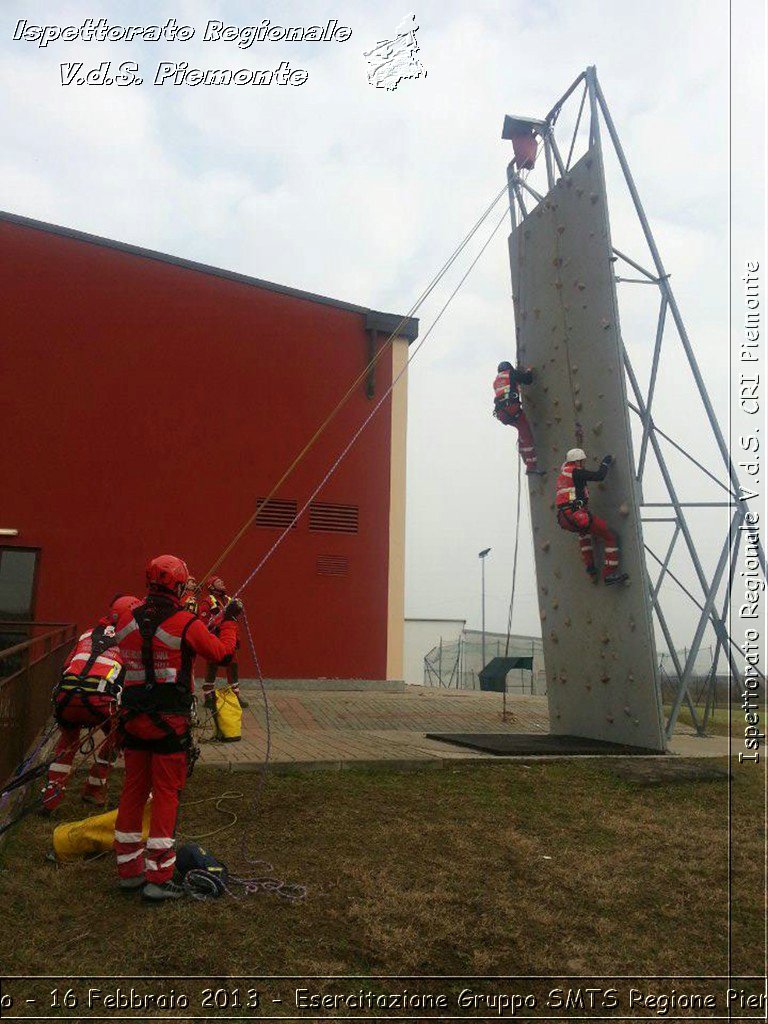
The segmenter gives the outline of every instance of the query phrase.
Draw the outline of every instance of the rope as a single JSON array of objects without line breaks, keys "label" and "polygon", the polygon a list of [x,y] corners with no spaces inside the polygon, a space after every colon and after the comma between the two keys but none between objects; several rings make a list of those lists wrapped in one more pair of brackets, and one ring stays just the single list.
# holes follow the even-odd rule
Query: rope
[{"label": "rope", "polygon": [[365,429],[390,395],[397,384],[404,375],[459,291],[490,244],[509,211],[507,207],[486,241],[436,316],[425,334],[412,349],[404,366],[381,396],[378,401],[357,429],[350,440],[317,486],[259,562],[235,592],[233,596],[238,597],[271,557],[335,472]]},{"label": "rope", "polygon": [[490,214],[507,189],[506,184],[495,196],[489,205],[430,282],[384,343],[353,382],[337,404],[294,459],[266,497],[259,503],[253,512],[198,583],[198,592],[202,585],[202,581],[212,575],[234,548],[256,519],[259,513],[276,494],[347,402],[359,385],[368,375],[382,356],[392,344],[405,322],[414,315],[445,275]]},{"label": "rope", "polygon": [[505,658],[508,656],[512,625],[515,594],[518,557],[520,525],[521,503],[521,480],[520,461],[518,458],[517,463],[518,470],[517,475],[516,525],[515,544],[513,558],[513,571],[511,592],[508,615],[507,632],[505,650]]}]

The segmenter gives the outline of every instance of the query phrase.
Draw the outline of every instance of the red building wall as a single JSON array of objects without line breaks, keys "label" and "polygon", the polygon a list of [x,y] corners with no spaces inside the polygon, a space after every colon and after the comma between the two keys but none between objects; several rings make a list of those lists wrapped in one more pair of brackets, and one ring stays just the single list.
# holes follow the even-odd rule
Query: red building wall
[{"label": "red building wall", "polygon": [[[19,527],[18,545],[41,547],[35,618],[92,624],[116,591],[142,593],[145,562],[157,553],[183,556],[196,576],[206,571],[368,362],[365,315],[46,231],[0,220],[0,249],[6,269],[2,321],[4,432],[2,451],[3,525]],[[264,676],[279,678],[382,678],[386,677],[390,422],[387,402],[317,500],[359,506],[358,534],[311,533],[305,516],[243,594]],[[306,500],[371,407],[362,384],[276,497]],[[254,526],[218,570],[234,591],[277,537],[278,530]],[[346,576],[319,576],[315,561],[322,555],[345,556],[350,567]],[[376,367],[377,395],[391,382],[391,357],[387,352]],[[253,674],[249,655],[244,656],[242,674]]]}]

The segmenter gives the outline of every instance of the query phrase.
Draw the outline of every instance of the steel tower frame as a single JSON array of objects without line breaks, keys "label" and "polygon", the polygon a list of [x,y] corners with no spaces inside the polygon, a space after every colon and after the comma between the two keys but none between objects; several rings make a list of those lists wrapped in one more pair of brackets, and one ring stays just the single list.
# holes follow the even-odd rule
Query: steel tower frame
[{"label": "steel tower frame", "polygon": [[[742,651],[728,632],[728,614],[744,520],[749,507],[704,382],[686,327],[600,84],[593,65],[581,73],[543,119],[513,118],[528,124],[542,139],[548,191],[570,171],[584,112],[588,109],[588,146],[602,148],[600,127],[604,126],[618,162],[647,246],[651,269],[613,246],[614,265],[629,267],[641,277],[615,277],[616,283],[635,283],[655,286],[660,296],[650,377],[646,391],[642,388],[623,338],[621,344],[627,381],[635,401],[628,404],[642,426],[640,449],[636,457],[635,477],[639,487],[641,511],[652,513],[641,521],[674,523],[672,536],[665,551],[657,554],[645,541],[648,598],[672,660],[677,685],[675,697],[665,725],[667,740],[671,737],[684,701],[699,735],[704,733],[713,707],[717,667],[722,653],[728,661],[731,679],[741,685],[742,675],[735,653]],[[659,359],[669,331],[669,318],[681,344],[721,459],[726,481],[719,478],[655,423],[652,406],[658,389]],[[714,570],[708,575],[701,562],[686,508],[728,508],[730,520]],[[698,611],[698,618],[685,660],[680,660],[662,603],[662,588],[667,581],[674,583]],[[701,471],[722,493],[721,500],[708,502],[686,501],[682,486],[666,457],[663,441]],[[689,692],[695,663],[710,624],[716,639],[704,712],[700,717]],[[514,158],[507,170],[512,230],[527,217],[526,195],[538,203],[546,199],[529,183],[527,174],[517,168]],[[582,86],[577,118],[565,160],[554,131],[562,108]],[[653,452],[666,490],[666,501],[645,503],[642,499],[649,449]],[[696,595],[669,569],[672,555],[682,544],[702,594]],[[766,567],[764,549],[758,540],[758,555],[764,575]],[[650,562],[661,568],[654,584],[650,571]],[[664,517],[654,516],[652,509],[664,511]]]}]

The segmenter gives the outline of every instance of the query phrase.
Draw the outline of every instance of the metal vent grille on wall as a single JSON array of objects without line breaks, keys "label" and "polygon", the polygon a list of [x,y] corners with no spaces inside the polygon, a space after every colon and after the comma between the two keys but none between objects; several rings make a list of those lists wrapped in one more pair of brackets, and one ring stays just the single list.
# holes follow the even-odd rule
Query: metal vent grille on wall
[{"label": "metal vent grille on wall", "polygon": [[355,506],[326,503],[311,503],[309,510],[309,530],[316,531],[356,534],[358,530],[359,520],[359,508]]},{"label": "metal vent grille on wall", "polygon": [[[297,513],[298,507],[297,500],[271,499],[260,507],[255,520],[256,526],[271,528],[285,528],[292,524],[294,529],[296,525],[293,521]],[[258,502],[262,502],[265,500],[259,497]]]},{"label": "metal vent grille on wall", "polygon": [[343,556],[320,555],[317,559],[316,564],[316,570],[318,574],[330,576],[344,576],[348,574],[349,567],[347,558]]}]

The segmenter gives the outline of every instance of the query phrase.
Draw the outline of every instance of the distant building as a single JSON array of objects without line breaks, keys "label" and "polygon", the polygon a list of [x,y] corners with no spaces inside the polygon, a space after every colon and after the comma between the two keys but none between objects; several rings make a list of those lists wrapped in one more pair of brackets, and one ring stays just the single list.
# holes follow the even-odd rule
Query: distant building
[{"label": "distant building", "polygon": [[[466,629],[465,620],[433,619],[405,619],[405,682],[454,689],[480,689],[479,674],[483,666],[483,644],[481,631]],[[544,667],[542,641],[540,637],[511,635],[507,649],[507,634],[485,632],[485,655],[486,663],[496,656],[533,657],[533,671],[511,670],[507,676],[508,694],[546,694],[546,675]]]},{"label": "distant building", "polygon": [[[5,426],[2,459],[2,528],[19,530],[17,536],[0,536],[0,619],[94,623],[116,592],[143,593],[147,559],[162,552],[184,556],[196,577],[206,571],[317,430],[392,331],[399,335],[218,571],[234,590],[274,543],[280,531],[307,500],[407,359],[408,344],[417,336],[417,322],[14,215],[0,214],[5,289],[0,312],[4,366],[1,387]],[[406,381],[404,377],[309,509],[243,595],[264,675],[269,678],[403,678]],[[254,674],[249,655],[244,651],[243,675]]]}]

